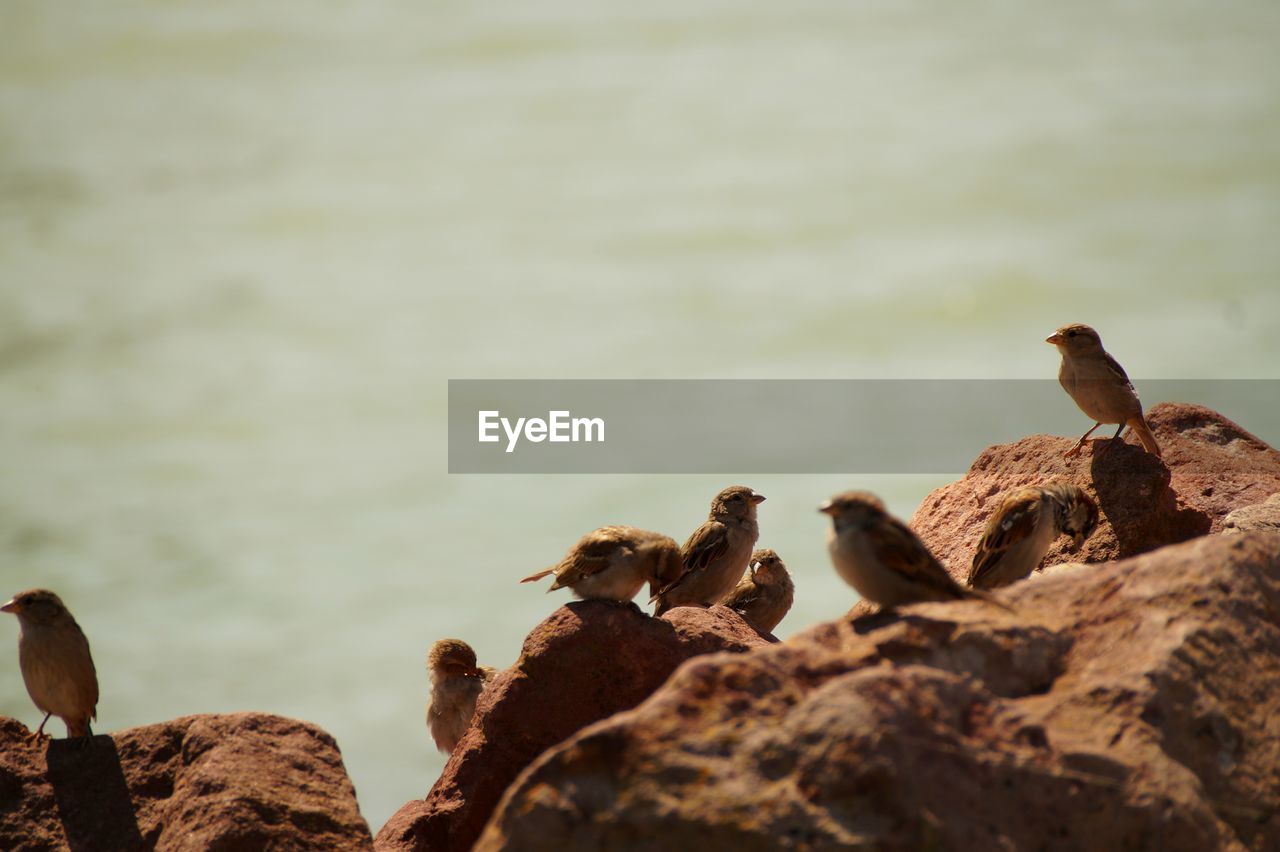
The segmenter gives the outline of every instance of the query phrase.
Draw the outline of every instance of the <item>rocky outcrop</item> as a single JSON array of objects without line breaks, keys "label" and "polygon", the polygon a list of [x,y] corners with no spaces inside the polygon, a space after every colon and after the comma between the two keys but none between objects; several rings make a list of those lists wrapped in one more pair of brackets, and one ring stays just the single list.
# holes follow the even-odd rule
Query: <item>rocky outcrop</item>
[{"label": "rocky outcrop", "polygon": [[[584,729],[534,762],[509,789],[476,847],[482,850],[636,849],[1070,849],[1257,850],[1280,848],[1280,533],[1204,537],[1123,561],[1037,575],[1001,593],[1016,615],[976,602],[921,604],[851,622],[845,618],[748,654],[702,656],[683,665],[667,684],[639,707]],[[1176,461],[1180,450],[1166,429],[1157,430]]]},{"label": "rocky outcrop", "polygon": [[963,478],[932,492],[921,502],[909,524],[958,579],[964,580],[985,524],[1008,490],[1057,478],[1078,484],[1097,500],[1102,515],[1099,528],[1077,553],[1068,553],[1066,537],[1055,543],[1045,560],[1046,565],[1061,561],[1098,562],[1127,557],[1224,529],[1229,511],[1260,502],[1280,489],[1280,453],[1236,424],[1206,407],[1180,403],[1161,403],[1151,408],[1146,417],[1162,448],[1164,460],[1153,458],[1135,443],[1114,444],[1103,453],[1110,438],[1093,439],[1075,459],[1063,456],[1075,443],[1073,439],[1037,434],[1012,444],[991,446],[980,455]]},{"label": "rocky outcrop", "polygon": [[1241,507],[1230,512],[1223,521],[1223,533],[1235,533],[1258,530],[1280,531],[1280,492],[1272,495],[1263,503]]},{"label": "rocky outcrop", "polygon": [[726,608],[676,608],[660,618],[649,617],[634,606],[596,601],[577,601],[559,608],[527,637],[517,664],[498,674],[478,703],[475,723],[461,741],[425,800],[408,802],[385,824],[374,842],[378,850],[465,850],[471,847],[507,786],[537,755],[591,723],[636,706],[656,690],[679,665],[693,656],[723,651],[742,651],[767,645],[772,638],[758,633],[738,614]]},{"label": "rocky outcrop", "polygon": [[56,739],[38,747],[25,742],[28,729],[15,719],[0,717],[0,848],[11,850],[210,850],[253,849],[294,850],[355,850],[372,848],[369,828],[361,816],[336,743],[325,731],[306,723],[260,713],[198,715],[95,737],[87,741]]}]

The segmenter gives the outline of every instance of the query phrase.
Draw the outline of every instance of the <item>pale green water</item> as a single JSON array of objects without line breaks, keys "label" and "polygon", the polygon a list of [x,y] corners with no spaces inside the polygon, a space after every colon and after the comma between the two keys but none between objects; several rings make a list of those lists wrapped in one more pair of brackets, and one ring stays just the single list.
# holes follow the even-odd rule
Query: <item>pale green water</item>
[{"label": "pale green water", "polygon": [[[7,2],[0,21],[0,593],[41,584],[61,591],[91,637],[102,683],[99,729],[112,730],[197,712],[261,709],[314,720],[338,737],[371,826],[429,787],[442,765],[423,728],[424,652],[435,637],[466,637],[489,664],[509,665],[529,627],[559,602],[513,580],[555,559],[584,530],[621,520],[686,536],[722,482],[704,477],[451,477],[445,475],[445,381],[451,377],[1051,377],[1058,358],[1041,339],[1063,321],[1091,321],[1135,378],[1278,377],[1280,299],[1280,7],[1273,2],[1080,4],[1035,13],[1020,3],[660,3],[627,10],[567,0],[535,4],[212,4]],[[765,494],[761,537],[791,562],[800,592],[782,635],[844,611],[853,599],[828,568],[815,502],[848,484],[880,488],[902,514],[946,478],[742,477]],[[36,723],[11,650],[0,655],[0,712]],[[0,646],[12,649],[17,624],[2,620]],[[1063,435],[1085,427],[1068,408]]]}]

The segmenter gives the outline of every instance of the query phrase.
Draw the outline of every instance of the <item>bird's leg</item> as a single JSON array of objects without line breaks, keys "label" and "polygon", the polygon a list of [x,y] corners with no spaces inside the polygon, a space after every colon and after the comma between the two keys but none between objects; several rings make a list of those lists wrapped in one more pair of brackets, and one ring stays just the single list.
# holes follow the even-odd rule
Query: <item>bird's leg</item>
[{"label": "bird's leg", "polygon": [[51,712],[46,714],[44,718],[36,731],[28,734],[26,738],[28,743],[38,743],[43,739],[45,739],[48,735],[44,734],[43,729],[45,725],[48,721],[52,714]]},{"label": "bird's leg", "polygon": [[1105,454],[1112,444],[1112,443],[1120,439],[1121,434],[1126,428],[1126,424],[1122,423],[1120,425],[1112,439],[1106,443],[1106,444],[1098,454],[1099,459]]},{"label": "bird's leg", "polygon": [[1065,453],[1065,457],[1074,457],[1079,453],[1084,443],[1094,431],[1102,425],[1101,423],[1095,423],[1079,440],[1073,448]]}]

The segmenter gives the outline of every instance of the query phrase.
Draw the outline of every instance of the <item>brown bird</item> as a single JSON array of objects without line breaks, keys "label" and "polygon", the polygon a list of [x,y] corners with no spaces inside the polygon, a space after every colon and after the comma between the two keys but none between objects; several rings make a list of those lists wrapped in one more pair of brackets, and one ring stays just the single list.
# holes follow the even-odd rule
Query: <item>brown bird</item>
[{"label": "brown bird", "polygon": [[761,631],[771,633],[791,608],[794,598],[794,584],[785,564],[773,549],[757,549],[752,553],[748,570],[733,590],[720,601],[721,605],[734,609]]},{"label": "brown bird", "polygon": [[593,531],[580,538],[558,564],[524,578],[520,583],[535,582],[553,574],[557,578],[547,591],[568,587],[579,598],[630,602],[645,583],[664,574],[674,572],[681,561],[680,551],[674,540],[662,534],[627,526],[607,526]]},{"label": "brown bird", "polygon": [[1023,580],[1037,568],[1054,539],[1063,534],[1071,535],[1074,548],[1078,549],[1093,532],[1100,520],[1097,504],[1084,490],[1073,484],[1062,482],[1052,482],[1044,485],[1016,489],[1005,495],[998,509],[989,519],[974,556],[968,579],[969,586],[984,589],[998,588]]},{"label": "brown bird", "polygon": [[[1121,365],[1103,349],[1098,332],[1085,324],[1072,324],[1061,328],[1045,340],[1057,347],[1062,356],[1059,377],[1059,382],[1081,410],[1096,422],[1067,453],[1068,457],[1078,454],[1087,438],[1102,424],[1119,424],[1113,440],[1119,439],[1127,425],[1136,434],[1147,452],[1159,458],[1161,454],[1159,446],[1145,419],[1137,393]],[[1111,447],[1109,441],[1102,453]]]},{"label": "brown bird", "polygon": [[17,594],[0,608],[17,616],[19,623],[19,664],[28,693],[36,707],[46,715],[36,732],[29,737],[33,741],[44,737],[43,729],[51,715],[56,715],[65,722],[68,737],[91,736],[90,720],[95,719],[99,688],[87,638],[71,614],[56,594],[45,589],[32,589]]},{"label": "brown bird", "polygon": [[745,571],[758,536],[757,507],[766,498],[745,486],[731,486],[718,493],[712,502],[708,520],[693,532],[682,548],[683,569],[679,575],[652,596],[650,603],[657,602],[654,615],[661,615],[677,606],[711,606],[732,590]]},{"label": "brown bird", "polygon": [[985,593],[964,587],[957,583],[908,526],[888,513],[880,500],[868,492],[850,491],[839,494],[820,506],[818,510],[832,517],[833,524],[828,536],[828,548],[837,573],[864,598],[886,609],[921,601],[948,601],[968,598],[986,601],[1008,610],[1008,606]]},{"label": "brown bird", "polygon": [[451,753],[471,723],[478,699],[495,675],[495,669],[485,666],[478,666],[475,652],[466,642],[456,639],[444,639],[436,642],[430,650],[427,662],[431,683],[431,696],[426,711],[427,726],[437,747],[442,752]]}]

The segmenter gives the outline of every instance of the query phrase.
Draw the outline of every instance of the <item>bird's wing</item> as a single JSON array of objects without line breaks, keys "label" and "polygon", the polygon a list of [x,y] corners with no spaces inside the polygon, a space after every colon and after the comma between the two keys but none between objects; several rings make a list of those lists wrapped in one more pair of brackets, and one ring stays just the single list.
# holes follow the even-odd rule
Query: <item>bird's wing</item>
[{"label": "bird's wing", "polygon": [[630,546],[628,541],[613,528],[602,528],[584,536],[555,568],[557,587],[570,586],[607,568],[617,556],[626,552]]},{"label": "bird's wing", "polygon": [[1106,366],[1111,373],[1117,378],[1122,381],[1132,389],[1132,384],[1123,367],[1108,353],[1104,351],[1103,354]]},{"label": "bird's wing", "polygon": [[939,562],[908,526],[894,518],[888,518],[885,523],[872,525],[864,530],[870,544],[883,564],[888,568],[911,580],[942,591],[954,592],[956,597],[962,597],[964,592]]},{"label": "bird's wing", "polygon": [[762,598],[766,591],[764,587],[758,584],[748,575],[738,582],[733,590],[720,601],[721,605],[734,609],[750,606]]},{"label": "bird's wing", "polygon": [[680,576],[659,590],[651,600],[656,599],[676,587],[688,577],[704,569],[718,559],[727,551],[729,544],[729,529],[718,521],[708,520],[692,533],[682,549],[684,567]]},{"label": "bird's wing", "polygon": [[988,523],[973,558],[972,566],[968,576],[968,585],[973,586],[978,585],[978,581],[994,567],[1009,549],[1032,535],[1036,527],[1041,499],[1039,493],[1034,491],[1018,491],[1006,498]]}]

